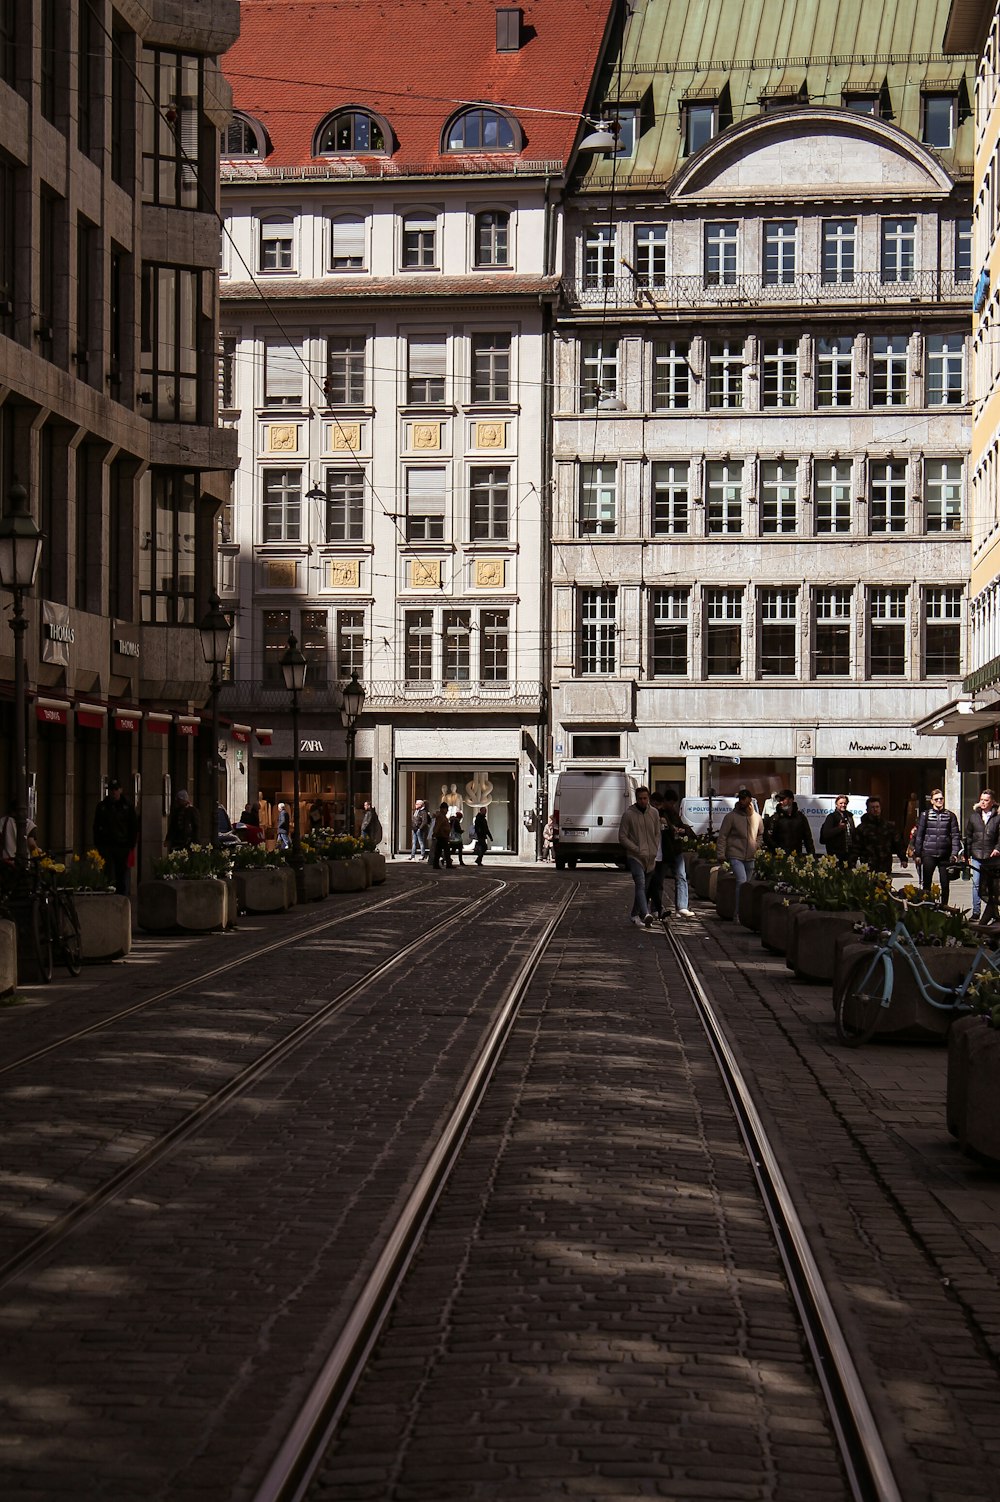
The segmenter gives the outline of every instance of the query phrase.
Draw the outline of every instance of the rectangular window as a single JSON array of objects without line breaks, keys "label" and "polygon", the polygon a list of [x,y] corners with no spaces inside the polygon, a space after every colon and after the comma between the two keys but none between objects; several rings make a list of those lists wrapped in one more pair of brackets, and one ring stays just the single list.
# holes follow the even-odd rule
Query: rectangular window
[{"label": "rectangular window", "polygon": [[0,0],[0,79],[16,88],[17,75],[16,64],[17,20],[19,0]]},{"label": "rectangular window", "polygon": [[132,345],[131,341],[133,290],[130,255],[116,246],[112,246],[109,267],[109,298],[110,308],[108,389],[113,399],[120,402],[127,365],[131,367]]},{"label": "rectangular window", "polygon": [[336,615],[336,670],[338,681],[346,681],[355,673],[362,679],[365,670],[364,649],[364,612],[357,610],[337,610]]},{"label": "rectangular window", "polygon": [[13,321],[15,294],[15,201],[14,197],[15,173],[11,164],[0,156],[0,331],[10,337],[13,333]]},{"label": "rectangular window", "polygon": [[817,588],[813,593],[813,633],[812,678],[849,677],[851,668],[851,626],[852,592],[849,587]]},{"label": "rectangular window", "polygon": [[797,406],[798,394],[798,348],[796,339],[779,339],[763,341],[761,403],[764,408],[790,408]]},{"label": "rectangular window", "polygon": [[788,284],[794,282],[796,274],[796,251],[797,229],[796,221],[766,221],[763,227],[763,280],[765,285]]},{"label": "rectangular window", "polygon": [[366,232],[365,220],[357,215],[342,215],[331,220],[331,254],[330,269],[338,273],[365,270]]},{"label": "rectangular window", "polygon": [[884,283],[896,283],[913,281],[915,268],[915,253],[916,221],[912,218],[894,218],[881,220],[881,278]]},{"label": "rectangular window", "polygon": [[705,669],[707,678],[740,676],[742,666],[743,589],[724,589],[712,588],[705,591],[704,602]]},{"label": "rectangular window", "polygon": [[871,405],[901,405],[906,403],[908,395],[908,337],[904,335],[874,336],[871,342]]},{"label": "rectangular window", "polygon": [[614,535],[616,531],[616,492],[617,466],[613,463],[583,464],[580,469],[580,535]]},{"label": "rectangular window", "polygon": [[282,272],[294,269],[294,223],[291,218],[271,217],[261,221],[259,228],[259,264],[261,272]]},{"label": "rectangular window", "polygon": [[954,258],[955,278],[958,282],[970,281],[972,276],[973,232],[973,220],[967,216],[955,221],[955,254]]},{"label": "rectangular window", "polygon": [[406,471],[406,536],[409,541],[443,541],[446,494],[446,470],[442,467],[428,468],[411,468]]},{"label": "rectangular window", "polygon": [[77,267],[76,286],[77,308],[76,343],[74,354],[77,375],[82,380],[97,384],[100,378],[99,317],[97,310],[102,304],[103,279],[100,274],[100,236],[96,226],[81,217],[77,220]]},{"label": "rectangular window", "polygon": [[816,461],[814,468],[815,510],[815,529],[817,534],[846,533],[851,530],[852,503],[851,498],[851,461]]},{"label": "rectangular window", "polygon": [[950,93],[927,93],[922,96],[922,142],[938,149],[948,150],[953,146],[957,115],[957,95]]},{"label": "rectangular window", "polygon": [[326,474],[326,541],[330,543],[363,541],[365,536],[365,497],[364,472],[358,469],[327,469]]},{"label": "rectangular window", "polygon": [[743,404],[744,345],[742,340],[720,340],[709,343],[709,371],[708,402],[709,408],[740,408]]},{"label": "rectangular window", "polygon": [[964,385],[965,343],[965,334],[956,331],[948,334],[928,335],[926,339],[926,400],[929,405],[960,405],[965,399]]},{"label": "rectangular window", "polygon": [[850,406],[853,395],[853,340],[844,338],[830,338],[818,337],[816,344],[817,382],[817,406]]},{"label": "rectangular window", "polygon": [[505,610],[486,610],[480,613],[479,623],[480,643],[480,679],[484,682],[507,682],[509,677],[509,612]]},{"label": "rectangular window", "polygon": [[708,222],[704,230],[704,280],[706,285],[734,285],[736,281],[737,253],[737,225],[733,223]]},{"label": "rectangular window", "polygon": [[220,411],[231,411],[238,410],[235,405],[237,400],[236,385],[236,366],[238,339],[235,334],[220,333],[218,356],[218,397]]},{"label": "rectangular window", "polygon": [[432,269],[436,266],[437,215],[427,211],[415,211],[404,215],[402,233],[402,264],[405,269]]},{"label": "rectangular window", "polygon": [[797,530],[797,466],[795,461],[762,462],[760,470],[761,496],[761,530],[763,534],[792,533]]},{"label": "rectangular window", "polygon": [[690,402],[690,385],[689,342],[685,340],[658,340],[653,345],[653,410],[669,410],[688,409]]},{"label": "rectangular window", "polygon": [[327,343],[327,370],[324,392],[328,406],[355,406],[364,404],[366,395],[366,340],[363,334],[329,336]]},{"label": "rectangular window", "polygon": [[587,227],[583,244],[583,279],[585,288],[609,288],[614,285],[616,270],[616,248],[614,227],[609,225]]},{"label": "rectangular window", "polygon": [[149,394],[148,414],[154,422],[199,422],[199,320],[201,271],[147,264],[143,269],[141,335],[141,375],[143,387]]},{"label": "rectangular window", "polygon": [[262,676],[265,684],[284,686],[284,677],[281,667],[281,658],[287,648],[291,629],[291,616],[289,610],[264,610],[262,621]]},{"label": "rectangular window", "polygon": [[193,472],[154,469],[148,472],[140,487],[140,615],[144,622],[193,625],[195,620],[195,507],[201,478]]},{"label": "rectangular window", "polygon": [[796,672],[797,614],[797,591],[793,588],[764,588],[759,591],[759,671],[761,678],[794,676]]},{"label": "rectangular window", "polygon": [[49,122],[56,124],[59,104],[58,96],[61,79],[61,63],[63,38],[60,34],[59,18],[58,13],[61,8],[58,0],[41,0],[39,24],[39,73],[40,87],[39,96],[41,112]]},{"label": "rectangular window", "polygon": [[111,171],[113,180],[120,186],[127,187],[131,182],[134,170],[135,132],[135,98],[136,74],[133,68],[135,35],[117,26],[113,29],[111,51]]},{"label": "rectangular window", "polygon": [[473,540],[506,540],[509,534],[510,494],[510,466],[474,466],[470,471],[471,536]]},{"label": "rectangular window", "polygon": [[266,407],[302,405],[302,388],[304,369],[300,347],[269,339],[265,341],[264,360],[264,403]]},{"label": "rectangular window", "polygon": [[870,533],[900,533],[906,531],[906,463],[893,461],[883,461],[871,463],[870,486]]},{"label": "rectangular window", "polygon": [[925,505],[925,527],[927,532],[961,531],[962,525],[962,460],[926,459],[924,465]]},{"label": "rectangular window", "polygon": [[742,498],[743,466],[741,461],[715,461],[706,465],[707,527],[709,534],[732,534],[742,532]]},{"label": "rectangular window", "polygon": [[923,671],[925,676],[959,676],[961,672],[961,620],[963,591],[960,586],[924,589],[924,662]]},{"label": "rectangular window", "polygon": [[473,403],[507,404],[510,399],[511,335],[503,331],[472,335],[471,346],[472,380],[471,399]]},{"label": "rectangular window", "polygon": [[443,677],[446,682],[469,682],[471,674],[471,617],[469,611],[446,610],[443,614]]},{"label": "rectangular window", "polygon": [[581,376],[580,409],[584,411],[597,409],[604,402],[611,402],[617,397],[618,381],[618,338],[604,337],[603,338],[581,340]]},{"label": "rectangular window", "polygon": [[650,669],[652,677],[686,677],[689,669],[689,589],[656,588],[650,591],[650,622],[651,630]]},{"label": "rectangular window", "polygon": [[263,539],[264,543],[297,542],[301,541],[301,469],[265,469],[262,474],[263,512]]},{"label": "rectangular window", "polygon": [[475,217],[475,264],[480,267],[506,266],[510,264],[510,215],[508,211],[493,210],[478,213]]},{"label": "rectangular window", "polygon": [[81,0],[78,11],[78,61],[77,120],[79,149],[86,154],[98,151],[102,143],[103,129],[104,73],[104,32],[97,22],[90,0]]},{"label": "rectangular window", "polygon": [[579,590],[580,627],[579,632],[580,649],[579,672],[581,676],[607,675],[616,673],[617,657],[617,592],[615,588],[587,589]]},{"label": "rectangular window", "polygon": [[870,676],[875,677],[901,677],[906,675],[906,608],[907,590],[903,588],[872,588],[869,593],[869,619],[870,623],[869,658]]},{"label": "rectangular window", "polygon": [[684,148],[685,155],[691,155],[699,150],[713,138],[717,131],[718,111],[718,101],[686,102],[682,108],[683,114]]},{"label": "rectangular window", "polygon": [[314,609],[302,609],[300,623],[301,634],[300,647],[307,661],[306,684],[315,687],[326,687],[329,680],[329,648],[327,611]]},{"label": "rectangular window", "polygon": [[195,209],[199,207],[199,175],[204,165],[201,148],[203,106],[203,60],[198,56],[157,49],[143,49],[141,73],[143,185],[142,190],[143,202]]},{"label": "rectangular window", "polygon": [[405,670],[407,682],[430,681],[432,677],[433,659],[433,616],[431,611],[405,611],[404,620],[405,646]]},{"label": "rectangular window", "polygon": [[822,281],[827,284],[853,283],[855,276],[856,254],[856,220],[826,220],[822,226]]},{"label": "rectangular window", "polygon": [[447,366],[447,336],[443,333],[413,337],[408,340],[407,401],[411,406],[445,402]]},{"label": "rectangular window", "polygon": [[668,269],[667,244],[667,226],[662,224],[635,226],[635,265],[637,282],[644,286],[666,284]]},{"label": "rectangular window", "polygon": [[689,526],[689,486],[687,462],[661,461],[652,464],[652,529],[654,536],[687,534]]},{"label": "rectangular window", "polygon": [[36,335],[40,352],[46,359],[53,360],[55,351],[56,279],[56,241],[60,234],[63,217],[63,201],[43,187],[39,196],[39,278]]}]

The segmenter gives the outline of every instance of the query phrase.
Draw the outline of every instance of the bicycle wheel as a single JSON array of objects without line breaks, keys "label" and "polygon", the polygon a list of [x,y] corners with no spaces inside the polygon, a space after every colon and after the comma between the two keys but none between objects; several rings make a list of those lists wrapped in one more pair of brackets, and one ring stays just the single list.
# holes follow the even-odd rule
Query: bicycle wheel
[{"label": "bicycle wheel", "polygon": [[79,920],[72,897],[61,891],[56,891],[53,898],[53,915],[55,922],[55,946],[59,957],[71,976],[78,976],[82,969],[82,946]]},{"label": "bicycle wheel", "polygon": [[36,893],[32,899],[30,908],[31,920],[31,943],[38,979],[43,983],[50,983],[53,975],[53,956],[50,906],[48,897],[42,893]]},{"label": "bicycle wheel", "polygon": [[838,1040],[846,1047],[857,1047],[869,1040],[875,1031],[885,1000],[891,995],[892,973],[889,956],[881,951],[870,955],[859,956],[851,968],[839,993],[835,1017]]}]

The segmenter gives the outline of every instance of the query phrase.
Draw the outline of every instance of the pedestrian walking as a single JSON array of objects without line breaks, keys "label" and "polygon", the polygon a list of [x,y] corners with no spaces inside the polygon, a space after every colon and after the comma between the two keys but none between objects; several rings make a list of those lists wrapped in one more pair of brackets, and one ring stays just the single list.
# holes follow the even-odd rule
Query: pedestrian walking
[{"label": "pedestrian walking", "polygon": [[493,837],[488,824],[486,807],[481,807],[475,816],[473,823],[473,831],[475,839],[475,865],[482,866],[484,857],[487,852],[489,844],[493,842]]},{"label": "pedestrian walking", "polygon": [[835,808],[825,819],[820,831],[820,841],[825,846],[827,854],[835,857],[840,864],[846,867],[852,867],[856,861],[856,830],[853,817],[848,808],[849,799],[844,795],[838,795],[835,800]]},{"label": "pedestrian walking", "polygon": [[199,842],[199,814],[193,806],[187,790],[180,790],[176,795],[168,822],[166,841],[168,849],[172,851],[187,849]]},{"label": "pedestrian walking", "polygon": [[138,821],[134,807],[124,795],[120,781],[113,779],[108,784],[107,795],[97,804],[93,825],[93,843],[105,864],[108,878],[119,895],[128,895],[130,886],[130,858],[136,845],[138,834]]},{"label": "pedestrian walking", "polygon": [[452,864],[450,849],[451,829],[449,818],[449,805],[443,801],[435,815],[431,831],[432,843],[431,869],[441,869],[442,864],[447,868],[451,868]]},{"label": "pedestrian walking", "polygon": [[[15,800],[11,800],[8,806],[8,810],[0,826],[0,838],[2,842],[2,857],[5,863],[13,864],[16,857],[17,831]],[[35,853],[38,847],[35,836],[37,832],[35,823],[29,816],[26,820],[26,843],[29,854]]]},{"label": "pedestrian walking", "polygon": [[682,917],[694,916],[690,908],[689,882],[685,854],[697,839],[694,829],[683,821],[680,811],[680,794],[672,787],[663,795],[661,813],[662,876],[674,880],[675,915]]},{"label": "pedestrian walking", "polygon": [[548,861],[552,858],[552,854],[554,842],[554,822],[550,815],[543,829],[542,846],[542,861]]},{"label": "pedestrian walking", "polygon": [[788,854],[815,854],[815,849],[811,831],[806,817],[799,809],[793,792],[786,788],[779,792],[776,799],[776,808],[774,814],[764,818],[763,841],[769,850],[781,850]]},{"label": "pedestrian walking", "polygon": [[376,810],[370,800],[365,800],[363,806],[363,813],[360,828],[360,837],[374,849],[380,844],[383,838],[383,830]]},{"label": "pedestrian walking", "polygon": [[917,823],[913,844],[914,856],[921,876],[922,890],[925,895],[930,893],[934,872],[938,873],[942,904],[947,905],[950,888],[949,865],[958,858],[960,846],[960,831],[957,816],[945,807],[944,793],[940,788],[931,792],[930,808],[921,813]]},{"label": "pedestrian walking", "polygon": [[427,843],[430,824],[430,817],[424,800],[416,799],[411,817],[411,828],[412,834],[410,860],[427,858]]},{"label": "pedestrian walking", "polygon": [[291,837],[291,825],[289,809],[284,802],[279,802],[277,806],[276,831],[277,844],[280,849],[290,849]]},{"label": "pedestrian walking", "polygon": [[736,806],[724,816],[717,841],[717,854],[720,861],[728,861],[734,875],[737,889],[753,876],[755,856],[760,846],[763,834],[764,821],[753,805],[752,794],[747,788],[739,789]]},{"label": "pedestrian walking", "polygon": [[647,879],[653,872],[660,852],[661,838],[660,815],[650,804],[650,793],[648,787],[642,786],[636,790],[635,801],[622,815],[619,832],[619,842],[625,853],[628,870],[634,885],[634,895],[629,921],[647,930],[651,929],[654,921],[649,911],[646,892]]},{"label": "pedestrian walking", "polygon": [[906,858],[900,835],[892,821],[883,818],[881,800],[873,796],[866,799],[866,811],[859,820],[856,833],[856,851],[859,861],[873,871],[891,873],[894,854],[904,863]]},{"label": "pedestrian walking", "polygon": [[464,866],[464,833],[462,808],[453,805],[449,816],[450,834],[450,847],[452,855],[457,855],[459,865]]},{"label": "pedestrian walking", "polygon": [[964,852],[971,871],[972,885],[971,918],[975,922],[980,918],[983,889],[987,884],[983,879],[983,862],[997,858],[1000,853],[1000,810],[997,806],[991,789],[983,789],[966,822],[964,834]]},{"label": "pedestrian walking", "polygon": [[308,816],[310,831],[310,835],[315,835],[324,827],[324,811],[322,799],[317,798],[310,805],[308,811]]}]

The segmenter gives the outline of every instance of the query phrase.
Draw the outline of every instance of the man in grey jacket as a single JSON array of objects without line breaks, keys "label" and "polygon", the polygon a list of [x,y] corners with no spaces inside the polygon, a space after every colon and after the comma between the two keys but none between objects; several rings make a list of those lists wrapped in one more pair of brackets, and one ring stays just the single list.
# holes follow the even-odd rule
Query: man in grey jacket
[{"label": "man in grey jacket", "polygon": [[651,807],[649,789],[644,786],[637,789],[635,802],[622,816],[618,838],[626,856],[627,866],[634,883],[635,893],[630,918],[634,925],[651,931],[654,919],[649,912],[646,891],[647,877],[652,873],[659,857],[661,832],[659,812]]}]

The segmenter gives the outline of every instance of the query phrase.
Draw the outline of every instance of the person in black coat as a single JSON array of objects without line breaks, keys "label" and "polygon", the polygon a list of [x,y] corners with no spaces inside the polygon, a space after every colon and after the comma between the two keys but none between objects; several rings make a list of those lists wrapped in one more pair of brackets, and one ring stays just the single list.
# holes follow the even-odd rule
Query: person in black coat
[{"label": "person in black coat", "polygon": [[489,844],[493,838],[488,825],[486,810],[484,806],[477,812],[473,824],[473,830],[475,838],[475,864],[481,866]]},{"label": "person in black coat", "polygon": [[130,880],[129,857],[137,842],[138,830],[137,815],[131,803],[125,798],[119,780],[111,780],[108,785],[108,792],[98,805],[94,817],[93,833],[94,845],[106,865],[108,877],[119,895],[128,895]]},{"label": "person in black coat", "polygon": [[964,834],[964,853],[971,869],[972,887],[971,915],[974,922],[980,918],[981,896],[992,881],[983,880],[983,863],[997,857],[1000,852],[1000,811],[997,807],[992,790],[984,788],[966,823]]},{"label": "person in black coat", "polygon": [[842,794],[835,799],[835,808],[825,819],[820,832],[820,841],[825,847],[828,855],[834,856],[840,864],[850,867],[856,863],[857,857],[856,843],[857,837],[853,816],[848,810],[848,798]]},{"label": "person in black coat", "polygon": [[931,792],[930,808],[922,813],[918,820],[913,842],[914,856],[922,875],[922,891],[929,895],[935,870],[938,871],[942,903],[947,905],[950,886],[949,864],[957,859],[960,846],[960,828],[955,814],[944,807],[944,793],[940,788]]},{"label": "person in black coat", "polygon": [[764,823],[764,842],[769,850],[782,850],[788,854],[815,854],[815,849],[810,827],[804,814],[799,809],[792,791],[784,788],[777,796],[777,807],[774,813],[766,817]]},{"label": "person in black coat", "polygon": [[168,823],[167,834],[167,846],[170,851],[186,849],[199,842],[199,818],[197,810],[192,805],[189,794],[185,789],[177,793]]}]

